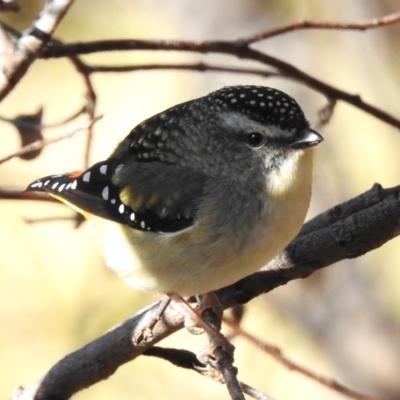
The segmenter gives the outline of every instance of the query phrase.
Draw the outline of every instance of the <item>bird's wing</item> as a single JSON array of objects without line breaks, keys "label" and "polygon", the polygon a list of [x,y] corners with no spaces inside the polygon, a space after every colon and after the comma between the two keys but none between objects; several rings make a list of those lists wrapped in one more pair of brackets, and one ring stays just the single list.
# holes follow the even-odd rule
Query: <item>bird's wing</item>
[{"label": "bird's wing", "polygon": [[[36,180],[28,186],[27,191],[43,191],[47,192],[85,215],[92,214],[124,224],[138,230],[158,232],[177,232],[193,225],[196,214],[198,201],[203,192],[205,179],[201,173],[156,161],[143,163],[136,161],[125,164],[117,163],[115,158],[95,164],[88,170],[59,175],[54,175]],[[114,184],[115,180],[120,183]]]}]

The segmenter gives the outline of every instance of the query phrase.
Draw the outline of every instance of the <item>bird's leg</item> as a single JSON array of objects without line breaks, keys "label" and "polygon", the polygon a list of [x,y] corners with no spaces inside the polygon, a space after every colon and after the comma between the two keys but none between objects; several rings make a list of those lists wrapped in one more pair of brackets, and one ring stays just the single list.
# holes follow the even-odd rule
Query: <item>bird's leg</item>
[{"label": "bird's leg", "polygon": [[133,340],[136,345],[140,344],[142,342],[148,342],[152,339],[153,335],[153,330],[156,324],[161,318],[166,309],[172,300],[168,295],[163,297],[157,308],[154,310],[150,320],[142,330],[137,334]]},{"label": "bird's leg", "polygon": [[[217,298],[213,293],[209,293],[203,296],[199,306],[200,310],[192,307],[185,299],[178,295],[170,292],[169,296],[180,309],[185,319],[185,327],[189,326],[189,329],[192,333],[193,325],[205,332],[209,338],[210,344],[197,356],[200,362],[206,365],[213,364],[215,357],[214,353],[217,348],[221,348],[233,357],[234,347],[219,330],[220,328],[222,313],[222,308]],[[196,329],[194,333],[199,333]]]},{"label": "bird's leg", "polygon": [[205,319],[217,330],[220,330],[222,318],[223,308],[218,299],[213,292],[211,292],[201,295],[197,295],[190,297],[187,301],[189,305],[192,309],[197,310],[197,314],[194,318],[192,314],[187,313],[183,316],[185,316],[184,326],[190,331],[189,332],[196,335],[201,334],[205,331],[201,324],[198,323],[200,313],[200,318]]}]

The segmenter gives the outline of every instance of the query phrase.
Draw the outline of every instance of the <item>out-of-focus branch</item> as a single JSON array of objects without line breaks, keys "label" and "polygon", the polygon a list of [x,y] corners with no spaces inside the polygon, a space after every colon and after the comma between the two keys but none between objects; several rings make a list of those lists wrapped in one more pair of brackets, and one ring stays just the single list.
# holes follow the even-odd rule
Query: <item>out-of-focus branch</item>
[{"label": "out-of-focus branch", "polygon": [[179,70],[183,71],[214,72],[218,72],[240,74],[250,74],[265,77],[283,77],[283,75],[276,72],[270,71],[264,69],[248,68],[242,68],[218,65],[201,62],[197,63],[192,63],[184,64],[186,63],[172,64],[154,64],[132,65],[120,66],[116,65],[114,66],[110,65],[104,66],[99,65],[85,64],[85,68],[88,73],[99,73],[122,72],[130,72],[156,70]]},{"label": "out-of-focus branch", "polygon": [[100,116],[93,119],[90,123],[86,124],[66,133],[59,136],[55,138],[49,139],[45,139],[36,141],[21,148],[15,152],[1,159],[0,160],[0,165],[5,162],[11,159],[36,150],[41,149],[47,146],[72,137],[77,133],[84,130],[89,129],[97,120],[101,118]]},{"label": "out-of-focus branch", "polygon": [[282,354],[281,350],[277,347],[264,342],[258,339],[254,336],[240,328],[236,323],[225,318],[224,321],[233,330],[235,334],[243,337],[263,351],[270,355],[287,368],[292,371],[295,371],[321,384],[326,387],[354,400],[375,400],[375,399],[350,389],[344,386],[332,379],[312,372],[311,370],[292,361]]},{"label": "out-of-focus branch", "polygon": [[360,96],[346,92],[310,75],[291,64],[250,47],[245,41],[240,39],[232,41],[209,41],[201,42],[179,41],[145,40],[107,40],[79,43],[73,43],[49,46],[42,54],[42,58],[58,58],[68,56],[83,54],[88,54],[107,51],[149,50],[156,51],[177,51],[181,52],[225,54],[233,56],[242,60],[248,60],[255,61],[267,66],[274,68],[273,72],[301,83],[322,94],[332,102],[340,100],[356,107],[364,111],[378,119],[395,127],[400,129],[400,120],[392,115],[362,100]]},{"label": "out-of-focus branch", "polygon": [[308,29],[331,30],[347,30],[345,31],[354,30],[363,31],[375,28],[391,25],[400,22],[400,13],[395,13],[393,14],[387,15],[381,18],[375,18],[370,20],[359,22],[332,22],[310,21],[306,21],[298,22],[265,31],[252,36],[247,37],[243,41],[248,44],[253,43],[294,31]]},{"label": "out-of-focus branch", "polygon": [[27,29],[22,34],[14,43],[11,39],[7,41],[4,35],[1,44],[8,57],[2,57],[2,61],[0,64],[0,101],[4,99],[15,86],[26,72],[32,63],[38,58],[40,53],[50,39],[54,31],[73,2],[73,0],[48,0],[45,5],[42,11],[34,23]]},{"label": "out-of-focus branch", "polygon": [[[387,241],[400,234],[400,186],[384,190],[376,185],[373,189],[319,216],[307,223],[302,233],[292,241],[290,245],[261,271],[243,279],[232,285],[215,292],[221,305],[225,308],[244,303],[261,294],[269,291],[292,280],[305,277],[320,269],[340,260],[359,256],[378,247]],[[139,346],[133,344],[132,337],[136,337],[151,319],[157,303],[139,313],[113,330],[66,357],[50,369],[39,384],[35,400],[42,400],[50,398],[67,399],[78,391],[112,375],[118,367],[142,354],[159,341],[184,326],[182,316],[176,313],[173,307],[168,307],[161,321],[156,324],[151,338]]]}]

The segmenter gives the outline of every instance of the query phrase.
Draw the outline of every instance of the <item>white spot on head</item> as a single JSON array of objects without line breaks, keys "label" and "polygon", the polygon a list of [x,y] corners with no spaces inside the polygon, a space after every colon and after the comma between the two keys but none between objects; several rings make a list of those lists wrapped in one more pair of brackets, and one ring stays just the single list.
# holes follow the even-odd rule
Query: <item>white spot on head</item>
[{"label": "white spot on head", "polygon": [[102,192],[102,196],[104,200],[108,200],[109,198],[109,186],[107,186],[103,188]]},{"label": "white spot on head", "polygon": [[91,171],[88,171],[83,175],[82,180],[85,182],[90,182],[90,179]]},{"label": "white spot on head", "polygon": [[133,211],[130,215],[130,220],[133,221],[135,220],[135,214]]},{"label": "white spot on head", "polygon": [[123,214],[125,210],[125,208],[124,204],[120,204],[119,208],[118,209],[119,213]]},{"label": "white spot on head", "polygon": [[143,230],[145,227],[145,221],[141,221],[140,225]]},{"label": "white spot on head", "polygon": [[61,192],[64,188],[66,184],[64,184],[66,183],[62,184],[59,186],[58,191]]},{"label": "white spot on head", "polygon": [[74,180],[71,185],[71,189],[76,189],[77,187],[77,180]]},{"label": "white spot on head", "polygon": [[106,174],[107,172],[107,167],[109,167],[105,164],[104,164],[100,166],[100,173],[102,174]]},{"label": "white spot on head", "polygon": [[58,186],[59,182],[55,182],[52,186],[51,188],[54,189]]}]

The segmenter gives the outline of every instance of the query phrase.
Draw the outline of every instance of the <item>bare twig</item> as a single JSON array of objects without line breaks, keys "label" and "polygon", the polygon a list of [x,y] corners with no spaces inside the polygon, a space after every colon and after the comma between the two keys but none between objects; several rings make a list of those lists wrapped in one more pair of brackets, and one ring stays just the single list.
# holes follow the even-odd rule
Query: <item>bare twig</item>
[{"label": "bare twig", "polygon": [[33,24],[27,29],[23,33],[13,46],[13,50],[9,52],[9,57],[5,58],[5,64],[0,66],[0,101],[6,97],[19,81],[34,61],[50,39],[52,34],[73,2],[73,0],[48,0],[39,16]]},{"label": "bare twig", "polygon": [[101,116],[98,116],[88,123],[73,130],[69,132],[63,134],[55,138],[49,139],[40,140],[32,143],[23,147],[17,151],[1,159],[0,160],[0,165],[5,162],[13,158],[18,157],[29,152],[41,149],[47,146],[72,137],[77,133],[81,131],[85,130],[91,127],[95,122],[101,118]]},{"label": "bare twig", "polygon": [[[153,346],[143,353],[144,356],[151,356],[155,357],[160,358],[169,362],[176,366],[194,371],[203,375],[204,376],[210,377],[208,373],[204,369],[204,365],[199,362],[198,359],[194,353],[190,351],[181,349],[176,349]],[[239,381],[239,384],[243,392],[244,393],[249,395],[257,400],[275,400],[245,383]]]},{"label": "bare twig", "polygon": [[333,115],[337,102],[336,100],[332,99],[328,99],[328,103],[321,109],[319,110],[318,115],[319,119],[316,125],[315,126],[316,129],[320,129],[329,123]]},{"label": "bare twig", "polygon": [[47,124],[40,124],[25,120],[18,117],[13,119],[0,116],[0,120],[11,124],[18,127],[30,129],[39,129],[41,130],[50,129],[62,126],[72,121],[81,115],[86,111],[86,106],[85,106],[79,110],[69,117],[68,117],[61,121],[53,123]]},{"label": "bare twig", "polygon": [[251,44],[262,40],[269,39],[273,37],[298,30],[309,29],[317,29],[321,30],[325,29],[332,30],[355,30],[362,31],[390,25],[400,22],[400,13],[395,13],[379,18],[374,18],[370,20],[359,22],[332,22],[310,21],[306,21],[298,22],[265,31],[243,39],[243,42],[247,44]]},{"label": "bare twig", "polygon": [[206,72],[208,71],[241,74],[251,74],[266,77],[283,77],[283,75],[279,73],[262,69],[250,68],[241,68],[217,65],[210,64],[202,62],[197,63],[165,64],[149,64],[137,65],[115,66],[109,65],[105,66],[86,64],[86,67],[89,73],[99,73],[122,72],[131,72],[153,70],[177,70]]},{"label": "bare twig", "polygon": [[274,400],[273,398],[265,394],[246,384],[242,382],[240,382],[240,385],[244,393],[252,397],[257,400]]},{"label": "bare twig", "polygon": [[41,201],[57,203],[62,204],[57,200],[46,193],[36,192],[23,192],[15,190],[7,190],[3,188],[0,188],[0,200],[28,200]]},{"label": "bare twig", "polygon": [[[95,115],[97,100],[97,96],[92,83],[86,64],[76,56],[70,56],[69,58],[72,63],[75,67],[78,72],[83,78],[86,90],[86,111],[90,119],[93,119]],[[93,131],[92,126],[88,128],[87,137],[85,148],[84,161],[84,167],[87,168],[90,163],[90,154],[93,136]]]},{"label": "bare twig", "polygon": [[216,363],[224,378],[225,383],[227,387],[232,400],[245,400],[241,387],[237,379],[237,369],[233,365],[232,353],[230,354],[221,348],[217,348],[214,353],[216,358]]},{"label": "bare twig", "polygon": [[259,348],[273,357],[284,366],[290,370],[298,372],[321,384],[354,400],[377,400],[375,399],[352,390],[340,384],[334,380],[315,373],[304,367],[290,360],[282,354],[281,350],[277,347],[264,342],[258,339],[238,326],[234,321],[224,318],[224,322],[237,334],[245,338]]},{"label": "bare twig", "polygon": [[79,43],[72,43],[61,45],[56,45],[48,47],[41,55],[45,58],[57,58],[74,55],[94,53],[108,51],[146,50],[159,51],[176,51],[185,52],[204,53],[227,54],[245,60],[251,60],[275,68],[274,72],[299,82],[322,94],[326,97],[333,100],[340,100],[356,107],[372,115],[378,119],[395,127],[400,129],[400,120],[388,113],[362,100],[359,95],[355,95],[339,89],[320,80],[302,71],[289,63],[260,51],[253,49],[247,44],[240,39],[233,41],[209,41],[201,42],[179,41],[144,40],[107,40]]}]

